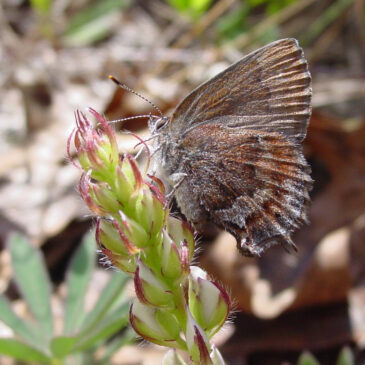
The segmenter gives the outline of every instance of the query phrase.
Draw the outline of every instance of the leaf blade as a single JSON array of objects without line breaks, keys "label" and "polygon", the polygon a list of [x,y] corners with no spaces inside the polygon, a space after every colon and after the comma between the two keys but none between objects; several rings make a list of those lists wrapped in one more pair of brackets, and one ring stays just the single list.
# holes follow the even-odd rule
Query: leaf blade
[{"label": "leaf blade", "polygon": [[12,309],[10,304],[6,298],[0,295],[0,320],[4,323],[10,328],[11,328],[13,332],[23,340],[36,347],[41,340],[37,333],[37,329],[28,322],[22,319],[15,314]]},{"label": "leaf blade", "polygon": [[101,319],[105,316],[116,301],[121,293],[127,282],[129,277],[120,271],[113,273],[108,282],[100,294],[98,300],[96,304],[93,308],[85,317],[81,326],[82,331],[86,330],[90,330],[98,324]]},{"label": "leaf blade", "polygon": [[39,250],[35,248],[23,237],[19,235],[14,235],[10,237],[9,248],[11,256],[15,280],[30,310],[42,329],[45,339],[50,339],[53,332],[53,320],[50,300],[51,296],[51,286],[47,270],[42,256]]},{"label": "leaf blade", "polygon": [[94,235],[91,233],[86,235],[72,260],[67,277],[67,295],[65,307],[65,314],[63,334],[68,336],[78,329],[82,322],[84,317],[84,301],[87,289],[90,282],[92,273],[95,267],[96,249]]},{"label": "leaf blade", "polygon": [[50,363],[51,359],[47,355],[43,353],[31,346],[14,339],[6,338],[0,338],[0,353],[6,356],[12,357],[18,360],[29,362],[46,363]]}]

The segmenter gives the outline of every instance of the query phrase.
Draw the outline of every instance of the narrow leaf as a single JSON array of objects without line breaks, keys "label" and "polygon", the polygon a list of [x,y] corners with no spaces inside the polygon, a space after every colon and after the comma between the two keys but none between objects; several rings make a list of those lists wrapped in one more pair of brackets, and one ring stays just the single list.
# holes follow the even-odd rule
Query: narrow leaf
[{"label": "narrow leaf", "polygon": [[44,260],[39,251],[22,237],[18,235],[13,235],[10,239],[9,246],[15,278],[17,284],[32,313],[42,329],[42,331],[46,338],[51,338],[53,330],[53,321],[50,301],[51,293],[51,288],[47,270],[45,266]]},{"label": "narrow leaf", "polygon": [[18,317],[13,311],[8,300],[4,297],[0,295],[0,320],[4,323],[11,328],[15,335],[19,336],[22,339],[30,344],[35,345],[39,344],[41,341],[40,337],[37,333],[37,329],[28,322]]},{"label": "narrow leaf", "polygon": [[95,266],[96,249],[94,235],[91,233],[85,237],[72,260],[68,273],[67,282],[67,295],[65,312],[64,333],[66,335],[73,334],[75,330],[77,330],[82,322],[84,317],[84,301],[87,289],[90,282],[91,276]]},{"label": "narrow leaf", "polygon": [[129,278],[127,275],[120,271],[118,272],[114,272],[105,287],[101,293],[97,302],[93,309],[88,313],[84,319],[81,329],[82,331],[86,329],[89,331],[99,323],[102,319],[108,312],[112,306],[118,299],[122,294],[123,289]]},{"label": "narrow leaf", "polygon": [[0,354],[4,355],[9,356],[18,360],[24,361],[28,363],[32,362],[41,363],[50,363],[50,359],[47,355],[32,347],[17,340],[8,338],[0,338]]},{"label": "narrow leaf", "polygon": [[61,336],[59,337],[55,337],[51,342],[51,348],[52,352],[56,358],[61,359],[62,359],[68,355],[70,350],[73,346],[74,345],[76,340],[74,337]]},{"label": "narrow leaf", "polygon": [[125,303],[117,309],[111,314],[105,318],[103,320],[99,325],[91,331],[88,332],[84,332],[78,336],[77,342],[74,347],[72,351],[74,352],[79,351],[83,351],[89,348],[99,341],[113,335],[127,324],[129,319],[129,311],[130,303]]}]

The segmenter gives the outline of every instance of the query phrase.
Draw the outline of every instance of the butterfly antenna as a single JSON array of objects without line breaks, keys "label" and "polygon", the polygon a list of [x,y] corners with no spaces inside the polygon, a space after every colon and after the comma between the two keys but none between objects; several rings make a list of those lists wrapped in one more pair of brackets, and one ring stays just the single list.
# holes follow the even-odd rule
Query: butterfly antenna
[{"label": "butterfly antenna", "polygon": [[113,76],[111,75],[109,75],[109,79],[113,81],[115,84],[124,89],[134,94],[151,105],[160,115],[162,118],[163,114],[162,111],[153,103],[145,97],[132,89],[126,85],[122,83]]},{"label": "butterfly antenna", "polygon": [[151,116],[151,114],[146,114],[148,115],[140,115],[129,117],[127,117],[115,120],[108,121],[108,123],[115,123],[122,122],[127,120],[131,120],[141,118],[150,118]]}]

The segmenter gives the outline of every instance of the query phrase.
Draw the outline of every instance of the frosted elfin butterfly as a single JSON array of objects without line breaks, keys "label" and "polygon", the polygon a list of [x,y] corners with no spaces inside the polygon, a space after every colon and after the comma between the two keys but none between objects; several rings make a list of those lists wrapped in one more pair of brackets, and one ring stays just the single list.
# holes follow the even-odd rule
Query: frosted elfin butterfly
[{"label": "frosted elfin butterfly", "polygon": [[311,78],[303,52],[295,39],[281,39],[249,54],[191,92],[177,107],[171,117],[151,117],[149,123],[152,134],[156,137],[156,149],[155,158],[158,174],[171,189],[182,212],[197,229],[209,221],[235,235],[239,251],[246,256],[258,255],[274,244],[296,247],[290,237],[293,231],[307,220],[306,213],[312,181],[308,164],[303,156],[301,143],[305,137],[311,112]]}]

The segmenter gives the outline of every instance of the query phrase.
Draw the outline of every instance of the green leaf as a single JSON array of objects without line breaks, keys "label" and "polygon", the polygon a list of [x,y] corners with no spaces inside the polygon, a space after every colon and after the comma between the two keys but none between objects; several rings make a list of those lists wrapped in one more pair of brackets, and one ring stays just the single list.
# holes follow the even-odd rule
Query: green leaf
[{"label": "green leaf", "polygon": [[70,351],[74,344],[75,344],[76,340],[74,337],[60,336],[59,337],[55,337],[51,342],[51,348],[52,352],[56,358],[61,359],[62,359],[68,355]]},{"label": "green leaf", "polygon": [[87,8],[81,11],[74,16],[73,16],[65,33],[64,34],[64,41],[67,46],[78,46],[87,45],[105,38],[110,32],[119,20],[119,16],[118,11],[128,6],[131,0],[104,0],[95,2]]},{"label": "green leaf", "polygon": [[24,361],[27,363],[33,362],[40,363],[50,363],[51,359],[47,355],[32,347],[17,340],[13,339],[5,338],[0,338],[0,353],[3,355],[9,356],[18,360]]},{"label": "green leaf", "polygon": [[337,360],[336,365],[354,365],[355,363],[354,356],[352,350],[348,347],[344,347],[341,351]]},{"label": "green leaf", "polygon": [[119,298],[122,294],[123,289],[129,278],[127,275],[120,271],[118,272],[114,272],[103,290],[100,295],[97,302],[93,308],[86,316],[83,321],[81,328],[82,332],[87,329],[89,331],[96,326],[105,316],[113,305]]},{"label": "green leaf", "polygon": [[298,361],[297,365],[320,365],[316,358],[309,352],[303,352],[300,356],[298,360]]},{"label": "green leaf", "polygon": [[89,348],[99,341],[111,336],[124,327],[128,323],[129,317],[129,311],[130,303],[125,303],[122,305],[111,314],[104,318],[102,322],[95,328],[93,330],[84,332],[79,335],[77,339],[77,342],[72,351],[74,352],[79,351],[83,351]]},{"label": "green leaf", "polygon": [[63,334],[68,335],[73,334],[78,329],[82,322],[85,315],[84,310],[84,301],[86,293],[91,277],[93,271],[95,267],[96,249],[94,234],[90,233],[85,237],[73,258],[67,274],[67,296],[65,308],[65,320]]},{"label": "green leaf", "polygon": [[13,311],[9,303],[5,297],[0,296],[0,320],[12,329],[14,333],[25,341],[34,346],[39,347],[39,345],[42,340],[38,334],[39,330],[33,326],[28,322],[18,317]]},{"label": "green leaf", "polygon": [[9,247],[12,260],[12,265],[16,282],[33,315],[38,322],[46,339],[51,338],[53,331],[53,321],[50,301],[51,293],[50,283],[44,260],[39,251],[22,237],[18,235],[14,235],[10,238]]}]

